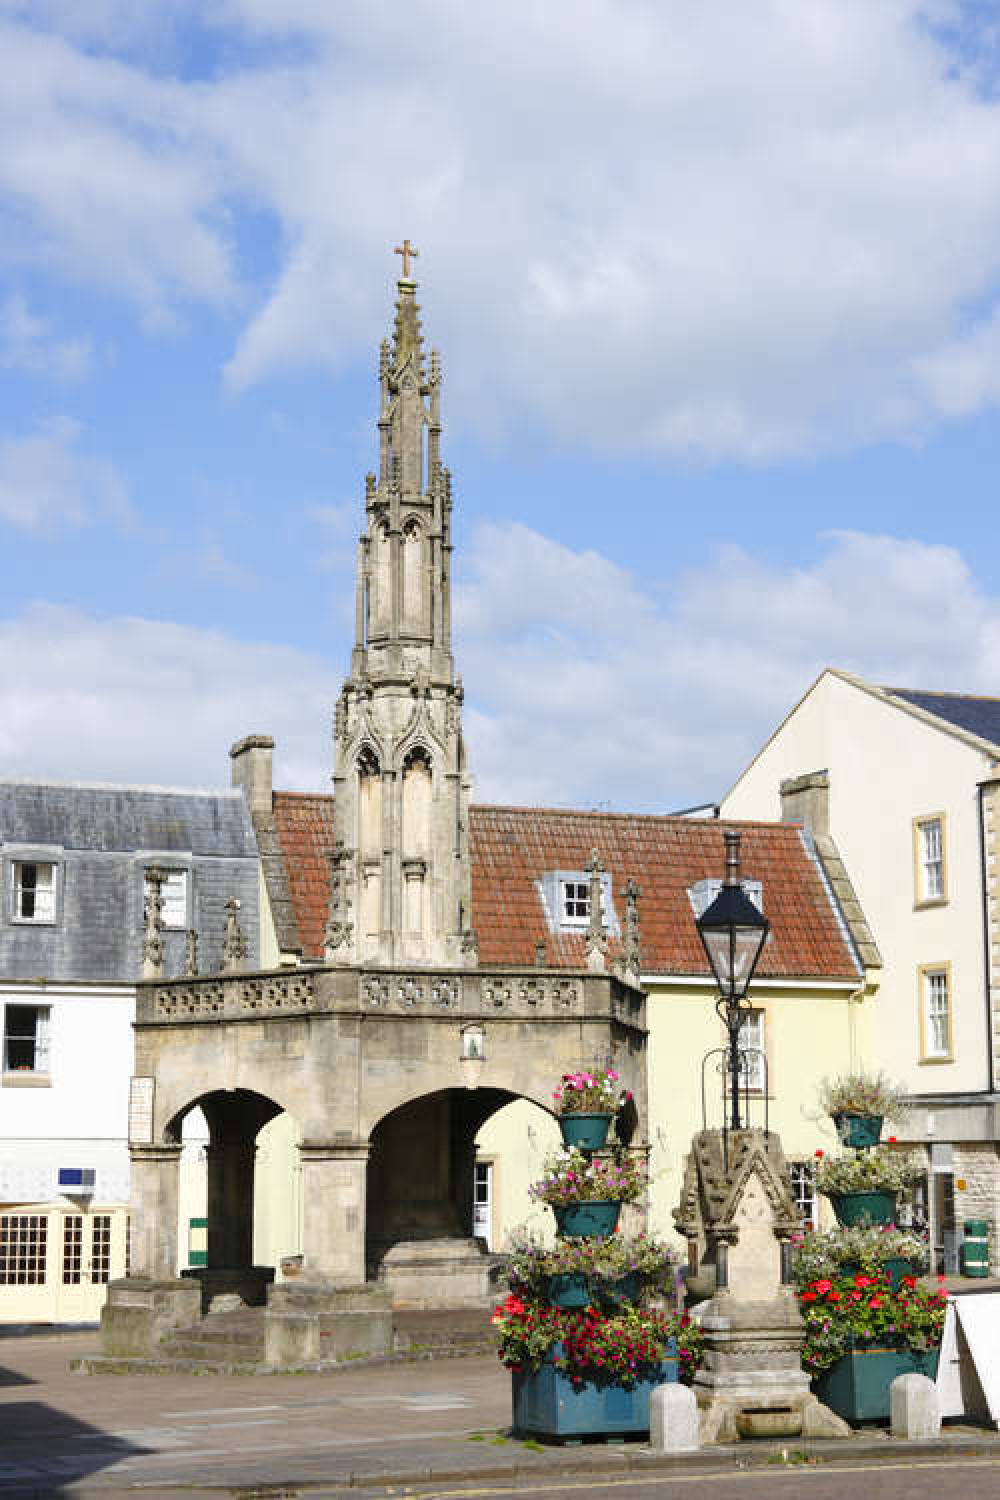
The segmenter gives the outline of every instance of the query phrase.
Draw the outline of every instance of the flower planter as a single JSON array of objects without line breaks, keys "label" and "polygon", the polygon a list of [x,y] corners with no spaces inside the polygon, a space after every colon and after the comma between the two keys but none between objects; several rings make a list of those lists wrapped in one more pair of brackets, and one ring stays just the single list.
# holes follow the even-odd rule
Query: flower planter
[{"label": "flower planter", "polygon": [[850,1350],[813,1380],[813,1390],[820,1400],[848,1422],[857,1423],[888,1419],[890,1415],[890,1384],[899,1374],[916,1373],[936,1379],[939,1348],[920,1354],[904,1349],[879,1346]]},{"label": "flower planter", "polygon": [[884,1116],[843,1112],[832,1115],[840,1141],[846,1146],[856,1149],[867,1149],[879,1144]]},{"label": "flower planter", "polygon": [[607,1300],[618,1306],[634,1303],[638,1300],[641,1290],[641,1278],[638,1272],[631,1272],[606,1284],[605,1293]]},{"label": "flower planter", "polygon": [[[903,1278],[914,1274],[913,1263],[904,1257],[888,1257],[880,1262],[876,1276],[888,1274],[890,1288],[893,1293],[899,1291]],[[862,1268],[859,1262],[844,1263],[843,1269],[845,1273],[853,1275],[859,1274]]]},{"label": "flower planter", "polygon": [[893,1192],[867,1191],[863,1192],[835,1193],[827,1194],[839,1224],[848,1227],[867,1223],[888,1225],[895,1222],[897,1194]]},{"label": "flower planter", "polygon": [[605,1201],[598,1200],[552,1206],[556,1219],[559,1233],[566,1238],[598,1237],[603,1238],[614,1232],[618,1222],[621,1206],[619,1201]]},{"label": "flower planter", "polygon": [[569,1147],[573,1147],[586,1151],[597,1151],[605,1146],[613,1116],[609,1113],[584,1113],[580,1112],[561,1115],[558,1120],[564,1143]]},{"label": "flower planter", "polygon": [[614,1382],[588,1380],[577,1386],[548,1359],[537,1371],[515,1371],[512,1375],[513,1428],[516,1434],[542,1436],[559,1440],[587,1435],[602,1436],[646,1435],[650,1427],[650,1397],[656,1386],[677,1381],[678,1362],[675,1347],[657,1368],[628,1388]]},{"label": "flower planter", "polygon": [[592,1299],[589,1281],[585,1275],[578,1273],[562,1273],[549,1276],[548,1287],[548,1296],[550,1301],[556,1305],[565,1309],[583,1308],[591,1304]]}]

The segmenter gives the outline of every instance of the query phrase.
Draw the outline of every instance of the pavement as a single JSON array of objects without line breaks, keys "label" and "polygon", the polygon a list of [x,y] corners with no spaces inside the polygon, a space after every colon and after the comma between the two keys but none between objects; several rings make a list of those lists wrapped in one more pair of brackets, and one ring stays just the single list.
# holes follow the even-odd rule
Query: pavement
[{"label": "pavement", "polygon": [[144,1497],[210,1494],[389,1494],[421,1490],[470,1491],[636,1486],[643,1476],[721,1477],[812,1465],[847,1472],[876,1464],[890,1470],[926,1463],[993,1465],[1000,1459],[1000,1434],[984,1428],[948,1425],[936,1444],[901,1443],[881,1429],[868,1429],[843,1442],[746,1443],[677,1456],[653,1452],[642,1442],[550,1446],[510,1437],[510,1376],[492,1356],[439,1357],[370,1365],[348,1363],[333,1373],[297,1375],[119,1377],[71,1374],[69,1361],[96,1350],[96,1333],[80,1332],[0,1340],[0,1497],[55,1494],[86,1497],[141,1490]]}]

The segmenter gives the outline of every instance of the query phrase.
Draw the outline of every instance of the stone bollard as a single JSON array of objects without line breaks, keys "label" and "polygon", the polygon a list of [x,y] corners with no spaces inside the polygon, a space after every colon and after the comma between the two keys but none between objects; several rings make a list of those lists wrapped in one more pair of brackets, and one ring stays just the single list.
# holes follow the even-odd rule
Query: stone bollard
[{"label": "stone bollard", "polygon": [[650,1404],[650,1445],[653,1449],[670,1452],[690,1452],[699,1448],[699,1416],[695,1394],[686,1386],[674,1382],[657,1386],[652,1392]]},{"label": "stone bollard", "polygon": [[915,1441],[937,1439],[941,1425],[940,1404],[935,1383],[926,1376],[908,1372],[895,1378],[890,1385],[890,1431],[892,1436]]}]

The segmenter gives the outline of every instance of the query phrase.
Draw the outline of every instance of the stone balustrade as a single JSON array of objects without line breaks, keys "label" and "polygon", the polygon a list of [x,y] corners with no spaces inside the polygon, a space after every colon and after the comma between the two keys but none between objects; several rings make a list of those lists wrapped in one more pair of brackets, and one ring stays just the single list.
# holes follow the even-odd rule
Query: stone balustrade
[{"label": "stone balustrade", "polygon": [[562,970],[446,970],[362,968],[318,965],[294,970],[253,973],[232,973],[142,982],[137,987],[137,1020],[140,1025],[188,1024],[195,1022],[264,1019],[315,1013],[357,1013],[397,1017],[446,1015],[458,1018],[528,1018],[542,1021],[601,1016],[640,1030],[645,1030],[645,995],[614,975]]}]

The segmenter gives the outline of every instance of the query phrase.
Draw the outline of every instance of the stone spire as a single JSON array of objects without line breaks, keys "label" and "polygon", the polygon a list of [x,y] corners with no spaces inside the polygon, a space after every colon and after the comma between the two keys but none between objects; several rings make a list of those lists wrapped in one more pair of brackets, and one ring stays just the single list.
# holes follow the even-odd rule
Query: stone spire
[{"label": "stone spire", "polygon": [[350,670],[335,711],[335,860],[325,952],[331,961],[376,963],[475,964],[477,947],[469,929],[468,784],[461,720],[462,690],[451,651],[451,477],[440,461],[442,364],[435,350],[425,362],[415,283],[409,261],[419,253],[405,239],[396,251],[404,257],[391,340],[382,340],[379,356],[378,469],[366,477],[364,491],[365,526],[359,541],[355,641]]}]

